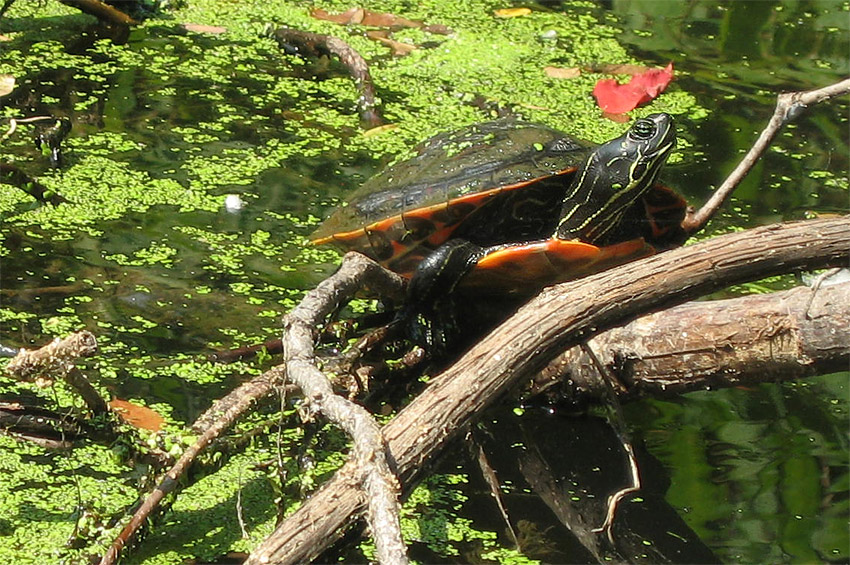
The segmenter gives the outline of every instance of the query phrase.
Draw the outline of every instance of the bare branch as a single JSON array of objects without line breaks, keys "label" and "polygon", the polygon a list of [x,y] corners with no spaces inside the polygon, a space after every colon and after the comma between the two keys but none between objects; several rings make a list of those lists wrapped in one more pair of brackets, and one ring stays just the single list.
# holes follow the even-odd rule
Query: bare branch
[{"label": "bare branch", "polygon": [[[108,565],[116,562],[122,549],[134,538],[150,515],[157,509],[165,496],[178,488],[178,480],[202,451],[228,428],[258,400],[269,394],[283,383],[287,369],[292,371],[292,367],[280,365],[244,384],[219,401],[199,418],[193,428],[204,431],[201,436],[162,478],[154,490],[137,510],[100,561],[100,565]],[[304,300],[290,315],[308,323],[309,328],[317,328],[329,314],[361,288],[370,287],[389,295],[399,294],[403,284],[400,277],[386,271],[360,254],[350,252],[344,259],[339,271],[305,296]],[[381,484],[379,480],[365,479],[368,490],[380,490]],[[368,450],[355,448],[356,453],[362,457],[368,457]],[[379,520],[385,514],[380,507],[375,513]],[[328,404],[313,399],[314,407]],[[308,332],[310,341],[314,337]]]},{"label": "bare branch", "polygon": [[698,211],[688,214],[682,224],[685,231],[690,234],[700,231],[732,193],[737,186],[767,149],[774,138],[781,128],[801,114],[805,108],[836,96],[850,93],[850,77],[832,85],[814,90],[779,94],[775,110],[769,122],[754,144],[738,165],[721,185],[717,188],[709,199]]},{"label": "bare branch", "polygon": [[373,128],[383,124],[383,120],[380,114],[374,85],[367,63],[360,54],[344,41],[336,37],[281,27],[272,34],[282,47],[294,49],[304,56],[335,55],[348,70],[355,81],[359,94],[357,104],[362,124],[365,128]]},{"label": "bare branch", "polygon": [[[308,409],[324,416],[342,428],[354,441],[353,459],[367,496],[367,519],[376,544],[378,560],[382,564],[407,563],[406,548],[401,536],[399,504],[398,500],[400,487],[387,461],[387,450],[379,425],[366,409],[334,393],[330,382],[316,365],[313,346],[317,330],[331,311],[326,306],[337,302],[328,300],[327,296],[336,293],[335,285],[327,279],[307,296],[284,320],[283,346],[287,378],[300,387],[306,396]],[[348,254],[338,274],[341,278],[349,270],[375,269],[384,271],[379,265],[358,254]]]}]

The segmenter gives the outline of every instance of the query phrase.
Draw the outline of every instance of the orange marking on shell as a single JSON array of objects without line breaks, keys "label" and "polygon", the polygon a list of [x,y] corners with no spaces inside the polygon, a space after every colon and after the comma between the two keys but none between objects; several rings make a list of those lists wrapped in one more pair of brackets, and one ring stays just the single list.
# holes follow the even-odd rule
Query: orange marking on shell
[{"label": "orange marking on shell", "polygon": [[562,240],[553,237],[552,239],[537,241],[526,244],[506,247],[488,254],[479,261],[475,268],[488,269],[500,269],[513,266],[524,268],[536,261],[545,260],[548,264],[550,256],[569,256],[573,259],[584,259],[593,257],[599,253],[599,248],[594,245],[574,240]]}]

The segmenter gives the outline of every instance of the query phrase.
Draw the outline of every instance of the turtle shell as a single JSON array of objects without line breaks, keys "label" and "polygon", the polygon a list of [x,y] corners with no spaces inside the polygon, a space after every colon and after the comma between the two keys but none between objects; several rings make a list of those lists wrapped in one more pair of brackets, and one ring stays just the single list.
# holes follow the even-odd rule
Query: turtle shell
[{"label": "turtle shell", "polygon": [[510,120],[499,120],[471,126],[460,131],[436,136],[418,146],[413,157],[388,168],[368,181],[354,193],[348,203],[334,212],[311,237],[315,244],[333,243],[345,249],[360,251],[400,274],[409,275],[425,255],[452,237],[462,237],[483,246],[548,237],[556,225],[560,203],[575,171],[595,145],[575,139],[559,131],[539,125]]},{"label": "turtle shell", "polygon": [[[395,272],[409,276],[425,256],[451,238],[464,238],[484,248],[549,239],[555,230],[564,197],[576,171],[596,145],[544,126],[512,120],[498,120],[474,125],[456,132],[439,135],[419,144],[413,157],[388,168],[365,183],[344,206],[337,209],[311,237],[314,244],[332,243],[344,249],[362,252]],[[685,201],[671,190],[657,184],[626,213],[622,222],[599,247],[643,237],[652,247],[665,247],[679,243],[679,225],[685,209]],[[584,257],[591,246],[584,244],[573,247],[563,241],[558,247],[560,255]],[[516,259],[526,250],[521,246],[512,246],[503,255]],[[610,250],[611,260],[629,255],[616,247]]]}]

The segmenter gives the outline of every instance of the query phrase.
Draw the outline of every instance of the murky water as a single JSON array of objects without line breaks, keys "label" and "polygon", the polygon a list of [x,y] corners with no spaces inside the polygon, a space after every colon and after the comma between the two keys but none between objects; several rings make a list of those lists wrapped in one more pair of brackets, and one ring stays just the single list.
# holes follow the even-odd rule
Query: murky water
[{"label": "murky water", "polygon": [[[330,202],[358,186],[379,165],[371,157],[339,150],[293,154],[255,177],[219,183],[216,194],[240,194],[245,206],[235,214],[219,208],[174,214],[180,201],[129,211],[89,232],[71,230],[71,238],[56,238],[35,226],[2,228],[6,250],[0,273],[3,307],[34,315],[29,320],[5,321],[0,336],[5,345],[21,346],[50,339],[50,323],[63,324],[71,296],[81,297],[72,309],[81,326],[99,329],[118,374],[105,374],[110,390],[123,397],[140,396],[174,405],[177,418],[190,420],[241,375],[233,374],[211,387],[157,368],[176,355],[193,356],[274,336],[279,317],[301,290],[313,287],[332,267],[302,260],[300,246],[286,242],[313,229],[302,220],[326,214]],[[848,560],[848,374],[789,384],[690,395],[673,401],[644,401],[627,407],[627,419],[659,482],[656,492],[723,562],[839,562]],[[683,123],[687,143],[683,162],[669,166],[663,178],[694,202],[702,202],[738,161],[771,115],[776,92],[820,87],[850,74],[850,35],[847,2],[616,2],[603,3],[592,11],[602,21],[616,21],[626,32],[619,38],[649,65],[675,61],[680,87],[694,93],[711,114],[697,123]],[[220,175],[226,175],[227,155],[246,160],[271,140],[299,135],[287,127],[287,120],[298,119],[296,94],[281,107],[251,97],[274,80],[305,71],[279,66],[271,49],[250,71],[238,69],[222,84],[154,66],[110,77],[109,88],[65,69],[47,71],[4,104],[28,114],[63,113],[74,116],[75,129],[66,151],[72,163],[75,140],[102,133],[129,134],[136,146],[104,149],[108,159],[147,174],[150,181],[168,179],[185,184],[204,181],[195,168],[198,158],[224,161]],[[805,217],[811,213],[848,212],[848,107],[846,99],[810,109],[784,133],[735,194],[735,200],[709,228],[716,231]],[[189,43],[141,31],[131,34],[126,47],[132,52],[222,47],[216,37]],[[54,176],[26,140],[15,140],[3,148],[31,175]],[[542,505],[519,500],[526,496],[517,486],[515,511],[540,532],[556,526]],[[499,531],[484,486],[472,483],[469,514]],[[569,559],[575,549],[544,538],[533,557],[557,561]],[[216,135],[198,124],[217,121],[229,111],[235,117]],[[91,54],[96,37],[88,37],[68,51]],[[175,251],[172,263],[149,258],[166,247]],[[150,357],[144,368],[119,359],[136,355]],[[556,424],[568,435],[577,425],[559,417]],[[192,142],[181,128],[197,128],[200,142]],[[255,244],[261,233],[268,233],[267,246]],[[524,425],[535,427],[539,417],[530,415]],[[605,465],[622,464],[616,452]],[[573,458],[582,458],[581,446],[574,446]],[[37,204],[18,204],[15,214]],[[569,467],[553,467],[570,477]],[[80,109],[89,97],[98,101]],[[44,93],[56,102],[43,104]]]}]

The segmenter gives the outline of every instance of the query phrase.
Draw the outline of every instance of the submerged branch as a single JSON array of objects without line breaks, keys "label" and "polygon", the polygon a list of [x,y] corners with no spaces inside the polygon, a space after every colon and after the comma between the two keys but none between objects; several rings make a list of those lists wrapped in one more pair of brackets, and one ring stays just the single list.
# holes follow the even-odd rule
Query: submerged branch
[{"label": "submerged branch", "polygon": [[357,105],[363,127],[367,129],[383,125],[383,120],[380,114],[374,84],[372,80],[368,65],[361,55],[344,41],[336,37],[281,27],[273,32],[273,36],[284,49],[296,52],[303,56],[323,56],[336,55],[354,79],[359,93]]},{"label": "submerged branch", "polygon": [[0,162],[0,181],[11,185],[16,186],[40,202],[56,205],[66,202],[65,198],[49,189],[42,184],[34,177],[32,177],[13,164]]}]

